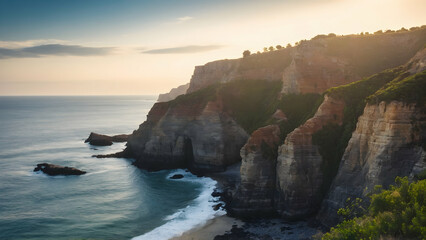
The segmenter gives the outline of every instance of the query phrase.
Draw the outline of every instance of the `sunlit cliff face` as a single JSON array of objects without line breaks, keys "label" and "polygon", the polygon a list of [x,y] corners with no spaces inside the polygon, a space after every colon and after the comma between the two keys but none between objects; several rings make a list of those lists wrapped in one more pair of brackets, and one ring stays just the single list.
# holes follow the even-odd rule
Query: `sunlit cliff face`
[{"label": "sunlit cliff face", "polygon": [[107,95],[130,94],[156,94],[167,91],[171,88],[188,82],[192,74],[194,66],[219,59],[240,57],[242,52],[247,49],[253,52],[262,51],[263,47],[292,44],[297,41],[325,33],[347,34],[416,26],[426,23],[426,4],[421,0],[365,0],[357,1],[347,0],[297,1],[293,0],[283,1],[274,0],[264,1],[211,1],[207,2],[193,1],[164,1],[160,2],[144,1],[132,3],[93,1],[89,4],[84,1],[74,1],[65,6],[60,6],[53,1],[46,1],[42,4],[36,5],[30,1],[19,6],[7,1],[0,0],[0,95]]}]

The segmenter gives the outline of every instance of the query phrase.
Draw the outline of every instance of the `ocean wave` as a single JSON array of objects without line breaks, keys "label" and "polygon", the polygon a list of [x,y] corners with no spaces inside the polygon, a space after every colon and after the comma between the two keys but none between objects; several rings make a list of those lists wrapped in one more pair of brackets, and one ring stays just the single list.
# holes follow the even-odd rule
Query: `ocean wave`
[{"label": "ocean wave", "polygon": [[42,172],[43,171],[38,171],[36,172],[32,171],[30,172],[26,172],[28,173],[27,176],[35,177],[50,178],[57,178],[57,179],[61,178],[65,178],[67,176],[61,175],[51,176]]},{"label": "ocean wave", "polygon": [[218,198],[216,197],[212,197],[211,194],[215,188],[217,182],[210,178],[204,177],[200,178],[184,170],[174,170],[166,177],[169,178],[175,174],[180,174],[184,175],[184,178],[171,180],[171,181],[194,182],[200,183],[203,187],[203,189],[200,194],[191,204],[164,218],[168,222],[140,236],[132,238],[132,240],[151,240],[153,239],[164,240],[180,236],[185,232],[197,226],[205,224],[209,220],[217,216],[225,215],[227,213],[223,210],[213,211],[213,205],[217,204]]}]

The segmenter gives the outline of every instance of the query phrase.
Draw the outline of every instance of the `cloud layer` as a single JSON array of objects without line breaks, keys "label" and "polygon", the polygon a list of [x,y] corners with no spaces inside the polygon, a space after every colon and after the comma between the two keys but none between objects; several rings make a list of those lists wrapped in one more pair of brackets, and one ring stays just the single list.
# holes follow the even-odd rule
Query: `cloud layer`
[{"label": "cloud layer", "polygon": [[144,51],[141,53],[152,54],[181,54],[196,53],[209,51],[218,49],[223,47],[225,46],[219,45],[190,45],[188,46],[177,47],[171,48],[151,49],[151,50]]},{"label": "cloud layer", "polygon": [[104,47],[87,47],[76,45],[50,44],[42,45],[22,48],[0,48],[0,59],[13,58],[33,58],[49,56],[101,56],[110,54],[114,48]]},{"label": "cloud layer", "polygon": [[194,18],[189,16],[185,16],[183,17],[177,18],[177,23],[183,23],[193,19]]}]

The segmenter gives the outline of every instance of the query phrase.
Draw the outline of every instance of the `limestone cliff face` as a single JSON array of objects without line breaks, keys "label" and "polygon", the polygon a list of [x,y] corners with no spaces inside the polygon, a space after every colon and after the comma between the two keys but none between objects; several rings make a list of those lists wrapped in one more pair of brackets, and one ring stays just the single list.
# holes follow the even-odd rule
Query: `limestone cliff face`
[{"label": "limestone cliff face", "polygon": [[222,111],[222,104],[218,101],[211,101],[206,104],[201,102],[194,101],[187,104],[179,104],[172,106],[168,103],[156,103],[149,113],[146,121],[132,135],[128,140],[127,150],[136,158],[135,164],[140,167],[151,170],[155,170],[184,167],[188,167],[198,172],[209,171],[221,171],[227,166],[240,160],[239,155],[239,151],[248,138],[248,134],[230,117]]},{"label": "limestone cliff face", "polygon": [[360,76],[354,73],[353,69],[349,61],[335,56],[330,56],[326,54],[327,46],[326,42],[322,40],[318,40],[307,43],[304,43],[297,47],[293,55],[293,59],[290,65],[285,70],[282,77],[283,86],[282,91],[283,94],[290,93],[319,93],[323,92],[329,88],[346,84],[360,79]]},{"label": "limestone cliff face", "polygon": [[280,139],[280,128],[276,125],[268,125],[253,132],[246,144],[241,149],[241,153],[242,163],[240,171],[241,175],[241,183],[230,207],[232,214],[242,217],[249,217],[270,215],[274,213],[275,174],[276,170],[276,152]]},{"label": "limestone cliff face", "polygon": [[324,102],[321,105],[315,115],[304,124],[297,128],[286,137],[284,144],[279,147],[278,154],[276,171],[277,179],[277,187],[278,195],[275,203],[277,211],[284,217],[296,218],[310,215],[316,212],[320,205],[322,197],[321,188],[323,180],[323,176],[321,168],[322,163],[322,159],[317,146],[312,143],[312,137],[314,133],[320,130],[327,124],[341,124],[343,116],[344,102],[325,96]]},{"label": "limestone cliff face", "polygon": [[157,100],[157,102],[165,102],[173,100],[178,96],[179,96],[186,93],[186,92],[189,87],[189,83],[186,83],[188,84],[177,86],[179,87],[173,88],[168,92],[170,93],[159,94],[159,96]]},{"label": "limestone cliff face", "polygon": [[359,118],[356,129],[351,138],[346,149],[340,165],[338,173],[334,180],[327,196],[323,202],[318,216],[321,222],[326,226],[330,226],[336,223],[338,219],[337,212],[339,208],[343,207],[347,198],[365,197],[365,195],[373,189],[375,185],[382,185],[385,187],[393,183],[396,176],[412,176],[426,167],[425,151],[420,145],[426,141],[426,113],[419,108],[424,106],[417,107],[413,104],[407,104],[402,102],[394,101],[389,103],[382,102],[377,105],[366,105],[363,115]]},{"label": "limestone cliff face", "polygon": [[229,81],[237,76],[237,70],[240,63],[239,58],[234,60],[222,60],[211,62],[201,66],[196,66],[193,74],[190,81],[190,85],[186,93],[191,93],[208,86],[218,82],[225,82]]},{"label": "limestone cliff face", "polygon": [[206,87],[215,83],[223,83],[235,80],[243,79],[246,80],[258,80],[273,81],[280,80],[285,68],[290,62],[290,53],[291,49],[266,53],[262,55],[254,55],[241,59],[225,60],[221,60],[208,63],[202,66],[196,66],[190,81],[190,86],[187,93],[190,93]]}]

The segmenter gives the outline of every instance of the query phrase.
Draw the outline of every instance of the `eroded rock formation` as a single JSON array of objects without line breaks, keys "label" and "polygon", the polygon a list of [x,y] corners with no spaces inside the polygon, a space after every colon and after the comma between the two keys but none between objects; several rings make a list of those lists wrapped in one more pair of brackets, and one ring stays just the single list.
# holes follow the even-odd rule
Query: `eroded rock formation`
[{"label": "eroded rock formation", "polygon": [[331,226],[336,223],[338,219],[337,212],[338,208],[344,207],[347,198],[365,197],[367,193],[371,192],[375,185],[381,185],[385,187],[393,183],[396,176],[412,176],[421,170],[426,168],[425,150],[420,146],[426,139],[426,113],[414,104],[408,104],[396,101],[389,102],[391,103],[382,102],[377,105],[367,105],[364,110],[364,114],[359,118],[356,129],[352,136],[346,149],[337,175],[333,182],[329,192],[323,203],[319,214],[319,218],[324,225]]},{"label": "eroded rock formation", "polygon": [[232,164],[240,160],[239,151],[248,138],[248,134],[229,116],[222,109],[222,105],[220,101],[210,101],[206,103],[198,101],[192,101],[185,104],[178,104],[171,106],[167,103],[156,103],[149,113],[146,120],[135,133],[128,139],[128,149],[137,160],[135,164],[140,167],[152,170],[156,170],[172,168],[187,167],[199,172],[208,171],[221,171],[227,166]]},{"label": "eroded rock formation", "polygon": [[317,146],[312,143],[312,137],[314,133],[320,130],[327,124],[341,124],[343,116],[344,102],[325,96],[324,102],[321,105],[315,115],[304,124],[297,128],[286,137],[284,144],[279,147],[278,154],[276,171],[277,177],[277,185],[278,195],[275,203],[278,211],[282,216],[296,218],[310,215],[318,210],[322,198],[321,187],[323,180],[323,176],[321,168],[322,163],[322,159]]},{"label": "eroded rock formation", "polygon": [[246,144],[241,149],[241,153],[242,163],[240,171],[241,175],[241,183],[230,207],[232,214],[242,217],[250,217],[271,215],[275,213],[274,204],[276,163],[276,153],[280,138],[280,128],[276,125],[270,125],[261,128],[253,132]]}]

